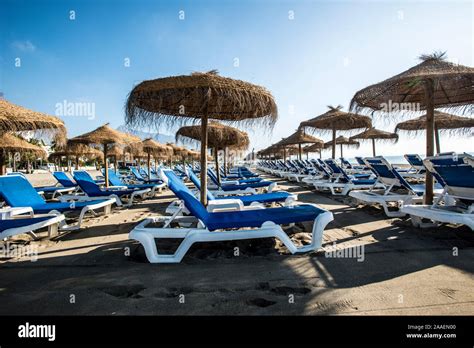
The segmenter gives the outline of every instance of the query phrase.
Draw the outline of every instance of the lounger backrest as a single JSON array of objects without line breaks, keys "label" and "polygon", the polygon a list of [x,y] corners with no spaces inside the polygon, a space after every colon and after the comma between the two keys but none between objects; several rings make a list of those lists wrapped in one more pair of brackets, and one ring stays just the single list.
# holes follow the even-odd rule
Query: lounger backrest
[{"label": "lounger backrest", "polygon": [[208,169],[208,175],[213,183],[218,186],[219,185],[218,182],[217,177],[216,177],[211,169]]},{"label": "lounger backrest", "polygon": [[350,179],[347,174],[342,167],[341,167],[332,159],[329,159],[325,160],[325,162],[332,171],[336,174],[341,174],[342,176],[345,180],[350,181]]},{"label": "lounger backrest", "polygon": [[437,181],[442,181],[441,183],[445,185],[449,194],[456,196],[474,200],[474,167],[465,159],[473,156],[465,154],[458,155],[449,155],[428,157],[424,161],[426,168],[437,178],[441,178]]},{"label": "lounger backrest", "polygon": [[352,167],[351,163],[343,157],[340,158],[342,164],[348,168],[351,169]]},{"label": "lounger backrest", "polygon": [[53,172],[53,174],[55,178],[62,186],[67,187],[75,187],[76,185],[67,175],[65,172],[57,171]]},{"label": "lounger backrest", "polygon": [[44,204],[45,200],[39,195],[29,181],[25,177],[18,175],[8,175],[6,176],[0,176],[0,193],[3,198],[9,206],[14,207],[31,207]]},{"label": "lounger backrest", "polygon": [[137,169],[136,167],[130,167],[132,173],[136,178],[140,180],[144,180],[144,179],[141,174]]},{"label": "lounger backrest", "polygon": [[[109,184],[111,184],[113,186],[123,186],[125,185],[116,174],[114,171],[110,170],[108,172]],[[101,171],[104,173],[105,175],[105,171]]]},{"label": "lounger backrest", "polygon": [[401,186],[401,185],[397,177],[393,173],[393,168],[387,160],[381,156],[367,158],[366,157],[364,165],[368,166],[377,177],[380,182],[387,185],[392,185]]},{"label": "lounger backrest", "polygon": [[408,163],[413,167],[417,169],[421,169],[424,168],[422,159],[421,158],[418,154],[405,154],[404,156]]},{"label": "lounger backrest", "polygon": [[[193,170],[189,168],[187,171],[189,179],[191,180],[198,190],[201,190],[200,180],[199,179],[196,175]],[[208,201],[209,200],[215,200],[215,198],[209,190],[208,189],[206,193]]]},{"label": "lounger backrest", "polygon": [[355,157],[355,158],[359,165],[363,165],[364,166],[366,165],[362,157]]},{"label": "lounger backrest", "polygon": [[74,179],[78,184],[83,191],[88,195],[94,195],[101,194],[103,193],[100,188],[94,181],[91,176],[87,172],[83,171],[74,171],[73,175]]},{"label": "lounger backrest", "polygon": [[194,216],[202,221],[206,225],[209,215],[206,209],[202,204],[192,193],[188,188],[174,172],[170,170],[164,170],[165,174],[168,178],[168,187],[179,199],[183,201],[186,207]]}]

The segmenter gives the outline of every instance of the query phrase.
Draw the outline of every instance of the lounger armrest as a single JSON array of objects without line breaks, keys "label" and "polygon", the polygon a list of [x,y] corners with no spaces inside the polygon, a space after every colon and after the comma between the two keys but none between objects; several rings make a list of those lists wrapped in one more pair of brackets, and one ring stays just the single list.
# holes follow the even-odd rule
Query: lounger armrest
[{"label": "lounger armrest", "polygon": [[128,188],[128,187],[124,185],[122,186],[110,186],[106,188],[101,189],[103,190],[108,191],[127,190]]},{"label": "lounger armrest", "polygon": [[221,185],[239,185],[239,181],[237,180],[230,180],[228,181],[223,181],[222,180]]},{"label": "lounger armrest", "polygon": [[30,207],[6,207],[8,208],[4,208],[0,209],[0,220],[4,220],[9,219],[14,216],[20,215],[27,214],[33,215],[33,209]]},{"label": "lounger armrest", "polygon": [[211,212],[222,210],[243,210],[244,206],[243,202],[241,200],[237,199],[220,199],[218,200],[210,200],[208,203],[207,209],[210,213]]}]

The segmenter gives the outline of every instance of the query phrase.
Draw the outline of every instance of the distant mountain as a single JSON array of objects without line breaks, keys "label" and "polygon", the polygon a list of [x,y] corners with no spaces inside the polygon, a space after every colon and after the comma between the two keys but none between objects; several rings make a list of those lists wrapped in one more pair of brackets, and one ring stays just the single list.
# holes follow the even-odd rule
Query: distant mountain
[{"label": "distant mountain", "polygon": [[157,133],[145,132],[131,129],[123,125],[117,128],[119,131],[126,132],[130,133],[141,138],[142,139],[151,138],[161,143],[167,143],[172,142],[174,144],[175,140],[174,136]]}]

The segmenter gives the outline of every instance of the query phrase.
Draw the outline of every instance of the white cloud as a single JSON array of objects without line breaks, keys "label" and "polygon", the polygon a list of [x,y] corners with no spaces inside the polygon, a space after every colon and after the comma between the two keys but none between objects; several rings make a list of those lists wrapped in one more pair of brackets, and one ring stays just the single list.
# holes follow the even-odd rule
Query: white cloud
[{"label": "white cloud", "polygon": [[36,47],[31,41],[27,40],[25,41],[15,41],[11,44],[13,48],[22,52],[34,52],[36,49]]}]

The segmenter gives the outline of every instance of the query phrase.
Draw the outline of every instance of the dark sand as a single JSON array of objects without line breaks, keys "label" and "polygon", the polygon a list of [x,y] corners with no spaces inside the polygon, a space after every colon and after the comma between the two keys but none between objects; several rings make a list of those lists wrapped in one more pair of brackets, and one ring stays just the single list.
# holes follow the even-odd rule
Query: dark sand
[{"label": "dark sand", "polygon": [[[354,258],[327,258],[323,252],[301,255],[288,255],[275,240],[245,241],[194,245],[181,264],[150,264],[146,262],[143,250],[138,243],[128,240],[128,233],[137,222],[150,215],[163,213],[166,206],[175,197],[167,190],[157,199],[145,201],[129,209],[117,209],[108,217],[101,216],[88,219],[85,229],[63,235],[52,241],[32,241],[29,236],[16,237],[15,242],[24,247],[37,247],[39,253],[37,262],[31,262],[27,257],[3,259],[0,265],[0,314],[67,315],[123,315],[127,314],[168,315],[228,314],[233,315],[311,314],[430,315],[474,315],[474,234],[466,227],[419,230],[411,227],[410,222],[399,219],[387,219],[380,210],[370,207],[357,209],[341,202],[351,200],[332,199],[327,195],[316,194],[299,184],[278,181],[281,189],[298,193],[300,201],[317,203],[333,212],[335,219],[325,232],[323,246],[329,251],[336,242],[338,250],[364,244],[364,262],[359,262]],[[295,226],[288,231],[295,239],[304,240],[311,225]],[[233,256],[236,245],[240,251],[240,256]],[[125,250],[130,250],[130,256],[125,255]]]}]

